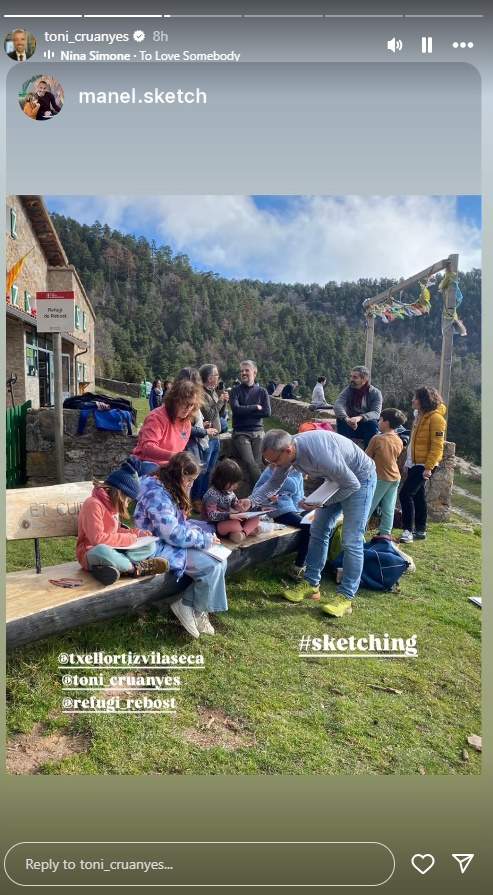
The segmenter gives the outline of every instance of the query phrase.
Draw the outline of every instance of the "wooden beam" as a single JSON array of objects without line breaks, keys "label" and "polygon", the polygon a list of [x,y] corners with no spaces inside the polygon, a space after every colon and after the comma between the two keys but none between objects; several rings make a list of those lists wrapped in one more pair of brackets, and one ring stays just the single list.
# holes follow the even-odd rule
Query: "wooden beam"
[{"label": "wooden beam", "polygon": [[[39,575],[32,569],[6,575],[7,603],[7,646],[13,648],[83,625],[103,621],[112,617],[131,612],[146,604],[164,605],[175,601],[180,593],[191,581],[184,577],[178,582],[172,573],[139,579],[123,578],[106,588],[96,581],[88,572],[84,572],[75,561],[43,569]],[[225,545],[233,548],[228,561],[227,574],[231,575],[247,567],[270,561],[275,557],[293,552],[298,548],[300,536],[299,529],[287,528],[258,536],[237,547],[225,540]],[[60,578],[76,578],[82,581],[81,587],[66,589],[49,583]]]},{"label": "wooden beam", "polygon": [[439,261],[409,278],[400,282],[374,297],[366,299],[363,303],[363,309],[372,305],[381,304],[389,300],[389,297],[396,295],[410,286],[436,273],[445,268],[452,256],[449,256],[449,259]]},{"label": "wooden beam", "polygon": [[[103,621],[122,614],[133,612],[145,603],[164,598],[173,593],[175,598],[188,583],[186,579],[178,583],[173,575],[159,575],[138,580],[129,578],[105,588],[92,579],[89,593],[79,594],[79,590],[89,590],[89,587],[66,589],[49,584],[49,578],[72,577],[90,579],[89,573],[83,573],[77,563],[68,563],[45,569],[38,576],[34,571],[26,572],[23,578],[13,579],[20,572],[7,576],[7,590],[8,614],[13,613],[12,617],[7,616],[6,631],[7,648],[11,649],[66,631],[78,626]],[[38,597],[35,610],[22,612],[20,604],[26,599],[25,588],[31,576],[31,595]],[[51,590],[57,592],[53,602]],[[16,599],[12,595],[17,591]],[[43,593],[46,599],[40,599]]]},{"label": "wooden beam", "polygon": [[58,483],[62,484],[65,480],[64,469],[64,430],[63,407],[62,363],[62,355],[61,332],[53,333],[54,383],[55,425],[55,452],[57,479]]},{"label": "wooden beam", "polygon": [[[448,409],[450,397],[454,329],[452,320],[456,310],[456,284],[452,283],[447,289],[443,297],[442,328],[442,345],[439,386],[439,391]],[[449,255],[449,266],[450,272],[456,275],[458,271],[458,254]]]},{"label": "wooden beam", "polygon": [[370,372],[370,379],[371,375],[373,352],[374,340],[375,318],[372,316],[367,318],[366,325],[367,325],[366,336],[365,361],[365,365]]}]

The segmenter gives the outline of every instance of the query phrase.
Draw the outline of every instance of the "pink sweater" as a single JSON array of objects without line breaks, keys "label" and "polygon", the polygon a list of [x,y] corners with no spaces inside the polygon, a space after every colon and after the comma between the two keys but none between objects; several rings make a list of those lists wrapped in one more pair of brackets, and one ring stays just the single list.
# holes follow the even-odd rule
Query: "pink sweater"
[{"label": "pink sweater", "polygon": [[136,447],[133,452],[140,460],[153,462],[162,465],[166,465],[173,455],[186,449],[191,430],[191,423],[189,419],[171,421],[164,406],[161,406],[148,414],[140,430]]},{"label": "pink sweater", "polygon": [[84,570],[88,568],[86,557],[87,551],[92,547],[103,544],[109,547],[132,547],[137,538],[142,536],[143,532],[138,529],[127,529],[119,525],[119,517],[112,504],[107,493],[104,489],[95,487],[90,497],[85,500],[81,508],[78,519],[78,536],[76,548],[77,559]]}]

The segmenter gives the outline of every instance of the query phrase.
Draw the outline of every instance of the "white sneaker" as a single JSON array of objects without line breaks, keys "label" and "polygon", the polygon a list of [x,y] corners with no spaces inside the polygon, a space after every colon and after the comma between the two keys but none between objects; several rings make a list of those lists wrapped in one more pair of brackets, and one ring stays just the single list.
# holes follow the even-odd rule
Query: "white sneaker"
[{"label": "white sneaker", "polygon": [[188,633],[195,638],[199,638],[200,634],[196,624],[194,613],[192,608],[184,604],[181,599],[171,605],[171,609]]},{"label": "white sneaker", "polygon": [[404,530],[399,540],[400,543],[410,543],[414,540],[412,532],[408,530]]},{"label": "white sneaker", "polygon": [[200,634],[207,634],[212,635],[216,632],[210,621],[207,613],[205,612],[200,613],[194,612],[194,615],[196,626]]}]

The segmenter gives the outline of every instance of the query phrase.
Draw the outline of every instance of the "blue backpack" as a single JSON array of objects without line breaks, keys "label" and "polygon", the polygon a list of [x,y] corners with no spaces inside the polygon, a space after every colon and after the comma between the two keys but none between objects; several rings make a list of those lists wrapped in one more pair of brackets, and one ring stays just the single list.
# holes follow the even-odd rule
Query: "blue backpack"
[{"label": "blue backpack", "polygon": [[[361,582],[361,587],[379,591],[390,591],[394,589],[402,574],[408,570],[410,564],[395,546],[391,539],[384,536],[377,536],[364,545],[364,561]],[[342,566],[343,552],[338,557],[333,565]]]}]

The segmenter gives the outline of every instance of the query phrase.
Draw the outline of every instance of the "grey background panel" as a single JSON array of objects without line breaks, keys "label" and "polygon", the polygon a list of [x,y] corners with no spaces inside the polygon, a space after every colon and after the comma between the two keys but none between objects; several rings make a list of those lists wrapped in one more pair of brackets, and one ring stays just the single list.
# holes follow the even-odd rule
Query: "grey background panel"
[{"label": "grey background panel", "polygon": [[[42,64],[34,61],[10,69],[7,79],[7,182],[9,191],[24,193],[278,193],[480,193],[480,78],[475,68],[466,64],[403,63],[391,69],[387,64],[345,64],[329,63],[208,65],[198,64],[167,67],[152,65],[125,69],[101,64]],[[79,90],[130,90],[134,85],[137,99],[147,90],[199,87],[207,92],[208,105],[79,105]],[[53,74],[64,86],[65,104],[61,114],[51,121],[33,122],[21,113],[17,99],[19,87],[30,75]]]}]

